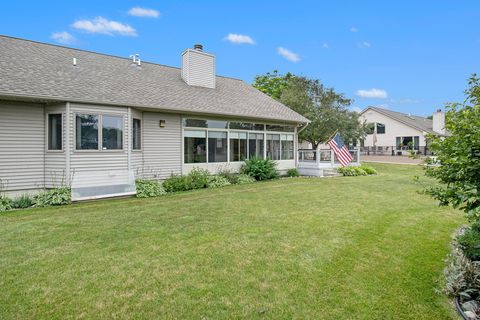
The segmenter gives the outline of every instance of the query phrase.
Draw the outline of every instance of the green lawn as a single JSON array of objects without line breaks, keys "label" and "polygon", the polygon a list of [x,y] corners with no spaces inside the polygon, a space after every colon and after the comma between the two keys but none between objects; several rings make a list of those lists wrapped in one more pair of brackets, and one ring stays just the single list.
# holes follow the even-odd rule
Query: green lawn
[{"label": "green lawn", "polygon": [[220,319],[233,318],[284,319],[451,319],[456,317],[447,299],[436,293],[452,233],[463,221],[461,213],[445,208],[439,208],[433,200],[416,192],[419,188],[411,177],[422,172],[415,166],[374,164],[381,174],[377,176],[318,179],[297,178],[177,194],[154,199],[121,199],[83,203],[62,207],[11,212],[0,216],[0,319],[37,319],[97,318]]}]

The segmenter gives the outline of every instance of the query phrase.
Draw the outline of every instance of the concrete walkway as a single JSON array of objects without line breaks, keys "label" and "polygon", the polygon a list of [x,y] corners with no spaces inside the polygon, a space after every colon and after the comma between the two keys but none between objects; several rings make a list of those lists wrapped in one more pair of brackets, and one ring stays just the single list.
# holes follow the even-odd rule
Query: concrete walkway
[{"label": "concrete walkway", "polygon": [[385,163],[406,164],[417,165],[423,163],[423,159],[412,159],[407,156],[398,156],[378,155],[361,155],[360,158],[362,162],[376,162]]}]

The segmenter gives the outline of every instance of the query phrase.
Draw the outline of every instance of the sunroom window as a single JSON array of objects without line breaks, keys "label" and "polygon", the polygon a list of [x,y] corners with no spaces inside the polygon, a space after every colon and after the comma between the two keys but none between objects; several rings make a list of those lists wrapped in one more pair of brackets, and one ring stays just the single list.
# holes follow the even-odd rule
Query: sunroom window
[{"label": "sunroom window", "polygon": [[253,158],[254,157],[262,159],[264,158],[264,134],[262,133],[248,133],[248,136],[249,158]]},{"label": "sunroom window", "polygon": [[206,131],[184,130],[184,163],[206,163]]},{"label": "sunroom window", "polygon": [[281,159],[284,160],[290,160],[294,159],[294,136],[289,134],[282,134],[281,137],[281,148],[282,150],[281,155]]},{"label": "sunroom window", "polygon": [[227,132],[208,131],[208,163],[215,162],[227,162]]},{"label": "sunroom window", "polygon": [[267,134],[266,137],[266,146],[267,158],[269,159],[276,160],[280,160],[280,134]]},{"label": "sunroom window", "polygon": [[247,133],[245,132],[230,132],[230,161],[244,161],[247,157]]}]

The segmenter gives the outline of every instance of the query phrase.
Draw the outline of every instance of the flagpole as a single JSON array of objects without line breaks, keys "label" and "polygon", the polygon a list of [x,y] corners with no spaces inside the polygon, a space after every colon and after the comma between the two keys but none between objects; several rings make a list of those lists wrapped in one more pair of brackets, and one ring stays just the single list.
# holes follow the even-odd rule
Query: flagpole
[{"label": "flagpole", "polygon": [[326,141],[325,143],[326,143],[332,139],[332,136],[333,138],[338,131],[338,130],[339,129],[335,130],[335,132],[331,135],[330,136]]}]

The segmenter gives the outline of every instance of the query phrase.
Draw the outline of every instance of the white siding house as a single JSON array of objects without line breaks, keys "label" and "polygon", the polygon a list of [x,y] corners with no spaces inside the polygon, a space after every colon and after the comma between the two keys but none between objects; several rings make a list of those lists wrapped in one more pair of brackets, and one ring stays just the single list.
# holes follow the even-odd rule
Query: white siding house
[{"label": "white siding house", "polygon": [[201,46],[185,50],[181,56],[182,68],[169,67],[151,63],[140,63],[127,59],[4,36],[0,36],[0,186],[0,192],[16,194],[67,185],[71,186],[74,200],[135,193],[131,186],[135,178],[165,179],[174,174],[185,174],[195,167],[202,167],[214,172],[224,169],[238,170],[243,160],[256,156],[276,160],[280,170],[296,167],[297,150],[296,141],[297,128],[309,123],[307,119],[240,80],[215,76],[215,57],[203,51]]},{"label": "white siding house", "polygon": [[362,142],[362,146],[367,152],[380,153],[392,155],[407,154],[409,150],[413,149],[422,154],[428,153],[428,142],[426,138],[428,134],[445,135],[444,120],[445,114],[438,109],[433,115],[433,119],[393,111],[376,107],[368,107],[360,113],[360,122],[366,122],[370,127],[370,131],[366,138]]}]

